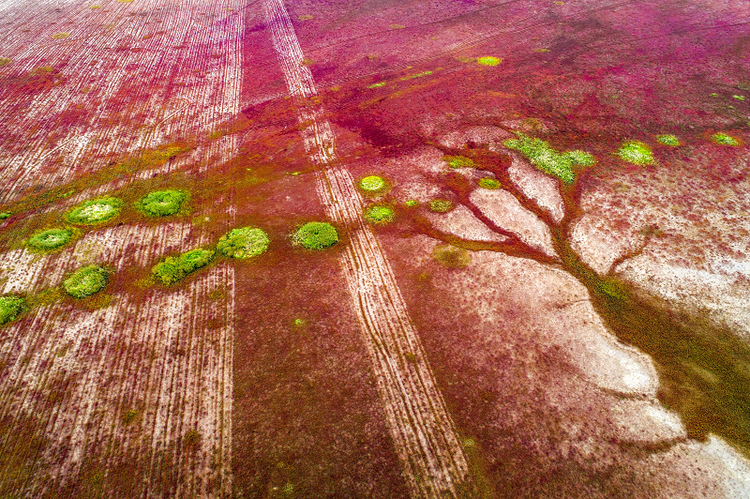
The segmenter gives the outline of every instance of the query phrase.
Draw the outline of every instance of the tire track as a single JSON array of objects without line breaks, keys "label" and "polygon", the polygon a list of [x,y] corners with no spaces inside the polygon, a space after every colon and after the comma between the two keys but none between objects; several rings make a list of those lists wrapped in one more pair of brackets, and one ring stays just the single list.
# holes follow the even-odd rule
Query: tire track
[{"label": "tire track", "polygon": [[266,0],[264,4],[267,21],[290,94],[297,104],[299,121],[305,127],[302,133],[307,153],[324,169],[316,173],[316,188],[327,215],[349,234],[350,242],[343,254],[341,263],[371,362],[388,425],[407,485],[412,496],[422,498],[471,497],[474,491],[467,460],[454,426],[438,388],[391,268],[375,235],[362,218],[362,199],[349,172],[342,166],[337,158],[335,136],[322,108],[312,102],[317,93],[311,72],[302,63],[304,57],[289,16],[281,0]]}]

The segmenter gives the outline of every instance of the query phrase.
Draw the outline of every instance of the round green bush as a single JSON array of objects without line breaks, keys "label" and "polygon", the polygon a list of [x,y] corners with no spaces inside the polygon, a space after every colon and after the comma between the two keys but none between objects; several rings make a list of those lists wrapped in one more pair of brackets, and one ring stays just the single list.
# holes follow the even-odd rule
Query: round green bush
[{"label": "round green bush", "polygon": [[648,145],[640,141],[628,141],[623,144],[618,151],[617,154],[622,160],[635,165],[649,165],[654,163],[654,159],[651,150]]},{"label": "round green bush", "polygon": [[322,250],[332,246],[338,242],[338,234],[335,228],[330,224],[323,222],[310,222],[298,229],[294,236],[294,241],[304,247],[309,249]]},{"label": "round green bush", "polygon": [[179,212],[183,203],[187,197],[184,192],[177,190],[166,190],[162,191],[154,191],[149,193],[138,201],[136,205],[141,211],[150,216],[159,217],[173,215]]},{"label": "round green bush", "polygon": [[387,185],[385,180],[381,177],[372,175],[374,176],[368,176],[361,179],[359,183],[359,187],[363,190],[367,192],[375,192],[383,190]]},{"label": "round green bush", "polygon": [[119,215],[123,203],[120,199],[113,197],[104,197],[99,199],[89,200],[82,203],[69,210],[65,217],[68,222],[78,225],[92,225],[104,222]]},{"label": "round green bush", "polygon": [[100,291],[106,286],[108,279],[108,272],[100,266],[93,265],[82,268],[76,271],[63,281],[63,289],[70,295],[76,298],[81,299],[93,295]]},{"label": "round green bush", "polygon": [[52,250],[60,247],[69,242],[72,236],[72,231],[69,229],[61,229],[51,229],[35,233],[27,240],[26,244],[29,248],[37,250]]},{"label": "round green bush", "polygon": [[260,255],[268,249],[270,242],[268,235],[261,228],[244,227],[235,229],[224,235],[217,244],[217,250],[224,255],[229,257],[242,259],[249,258]]},{"label": "round green bush", "polygon": [[392,207],[379,205],[374,205],[365,209],[364,215],[365,219],[372,223],[380,225],[389,223],[395,221],[395,212]]},{"label": "round green bush", "polygon": [[3,325],[9,322],[16,320],[21,313],[26,309],[25,299],[17,296],[2,296],[0,299],[0,325]]}]

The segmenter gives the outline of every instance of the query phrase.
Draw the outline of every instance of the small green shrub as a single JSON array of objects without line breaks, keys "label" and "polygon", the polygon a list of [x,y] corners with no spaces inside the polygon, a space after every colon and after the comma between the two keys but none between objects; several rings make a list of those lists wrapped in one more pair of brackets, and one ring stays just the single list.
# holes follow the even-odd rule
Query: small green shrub
[{"label": "small green shrub", "polygon": [[502,184],[496,179],[490,177],[486,177],[479,180],[478,183],[479,186],[486,189],[498,189],[502,187]]},{"label": "small green shrub", "polygon": [[739,141],[733,137],[723,133],[716,133],[711,137],[714,142],[721,145],[735,146],[739,146]]},{"label": "small green shrub", "polygon": [[680,146],[680,141],[678,137],[674,135],[668,134],[663,134],[665,135],[660,135],[656,137],[657,142],[663,145],[674,147]]},{"label": "small green shrub", "polygon": [[540,139],[529,137],[517,131],[518,138],[506,140],[503,144],[507,147],[518,151],[528,158],[533,165],[543,172],[561,179],[566,183],[572,183],[575,179],[576,175],[573,169],[574,166],[592,166],[595,162],[595,158],[590,154],[583,151],[571,151],[560,153],[550,147],[548,143]]},{"label": "small green shrub", "polygon": [[410,207],[415,207],[420,203],[416,200],[414,199],[410,199],[404,202],[405,206]]},{"label": "small green shrub", "polygon": [[35,233],[26,241],[26,245],[30,248],[36,250],[44,250],[49,251],[60,247],[69,242],[73,234],[72,230],[64,228],[62,229],[57,228]]},{"label": "small green shrub", "polygon": [[372,193],[380,191],[386,188],[387,185],[385,180],[381,177],[372,175],[374,176],[368,176],[361,179],[359,183],[359,187],[364,191]]},{"label": "small green shrub", "polygon": [[15,320],[23,313],[26,308],[26,303],[24,298],[10,295],[11,296],[4,296],[0,297],[0,326]]},{"label": "small green shrub", "polygon": [[224,255],[229,257],[242,259],[249,258],[260,255],[268,249],[270,242],[267,234],[261,228],[244,227],[231,230],[221,238],[217,244],[217,250]]},{"label": "small green shrub", "polygon": [[626,162],[637,165],[649,165],[654,163],[652,152],[648,145],[640,141],[628,141],[622,145],[616,154],[621,159]]},{"label": "small green shrub", "polygon": [[82,268],[76,271],[63,281],[63,289],[70,295],[76,298],[81,299],[90,296],[99,292],[106,286],[108,279],[108,272],[100,266],[93,265]]},{"label": "small green shrub", "polygon": [[136,203],[136,207],[147,215],[154,217],[160,217],[172,215],[178,213],[187,197],[185,192],[177,190],[165,190],[163,191],[154,191],[147,194]]},{"label": "small green shrub", "polygon": [[454,168],[473,167],[476,165],[472,159],[462,156],[455,156],[447,155],[441,158],[443,161],[447,162],[449,167]]},{"label": "small green shrub", "polygon": [[4,220],[11,217],[12,215],[11,213],[7,212],[4,212],[0,213],[0,221]]},{"label": "small green shrub", "polygon": [[116,217],[120,214],[121,208],[123,203],[120,199],[113,197],[104,197],[102,198],[86,201],[70,209],[65,216],[66,220],[71,223],[77,225],[92,225],[104,222]]},{"label": "small green shrub", "polygon": [[429,202],[429,209],[434,212],[443,213],[451,211],[454,207],[454,203],[449,200],[441,199],[436,199]]},{"label": "small green shrub", "polygon": [[395,212],[392,207],[379,205],[374,205],[365,209],[364,214],[365,219],[374,224],[383,225],[395,221]]},{"label": "small green shrub", "polygon": [[478,64],[488,66],[495,66],[499,65],[502,61],[502,59],[496,57],[490,56],[488,56],[478,57],[477,62]]},{"label": "small green shrub", "polygon": [[322,250],[331,247],[339,241],[338,234],[335,228],[331,224],[323,222],[309,222],[298,229],[293,238],[294,242],[308,249]]}]

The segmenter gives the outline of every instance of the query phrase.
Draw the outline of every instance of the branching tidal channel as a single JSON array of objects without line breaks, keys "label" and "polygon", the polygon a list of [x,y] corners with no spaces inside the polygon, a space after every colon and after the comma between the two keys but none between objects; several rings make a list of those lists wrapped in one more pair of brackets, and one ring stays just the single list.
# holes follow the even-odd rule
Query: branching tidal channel
[{"label": "branching tidal channel", "polygon": [[[641,350],[654,359],[660,382],[658,397],[661,403],[681,416],[690,438],[702,440],[712,433],[722,437],[750,457],[750,348],[728,330],[722,330],[707,322],[678,316],[656,298],[644,296],[610,270],[606,275],[599,275],[579,257],[570,245],[572,224],[582,216],[580,179],[567,184],[558,180],[565,207],[564,217],[558,222],[516,186],[509,175],[510,157],[481,148],[453,149],[431,142],[447,155],[462,155],[473,160],[475,168],[493,173],[504,189],[509,192],[528,210],[534,214],[549,227],[558,258],[553,258],[523,241],[518,236],[494,223],[469,198],[475,186],[467,177],[451,171],[444,181],[460,203],[467,208],[490,229],[505,238],[503,242],[470,242],[437,230],[426,218],[416,213],[410,218],[414,230],[453,245],[473,250],[490,250],[529,259],[564,270],[573,276],[588,289],[592,304],[607,326],[620,340]],[[651,229],[642,232],[643,240],[638,248],[618,259],[610,269],[640,253],[657,231]]]}]

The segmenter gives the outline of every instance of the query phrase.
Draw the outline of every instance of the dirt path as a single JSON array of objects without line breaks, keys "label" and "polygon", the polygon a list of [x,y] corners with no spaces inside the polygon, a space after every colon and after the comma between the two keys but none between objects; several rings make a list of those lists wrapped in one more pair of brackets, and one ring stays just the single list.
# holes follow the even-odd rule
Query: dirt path
[{"label": "dirt path", "polygon": [[348,232],[351,241],[342,257],[342,265],[350,291],[353,306],[360,321],[363,338],[367,346],[393,440],[404,470],[405,477],[413,497],[460,497],[472,490],[467,460],[430,368],[389,264],[377,239],[362,217],[362,201],[351,176],[337,158],[334,134],[322,108],[313,104],[317,92],[310,70],[302,64],[304,57],[288,14],[282,2],[278,0],[265,1],[267,19],[291,95],[296,100],[306,148],[312,160],[324,169],[317,173],[317,191],[329,217]]}]

